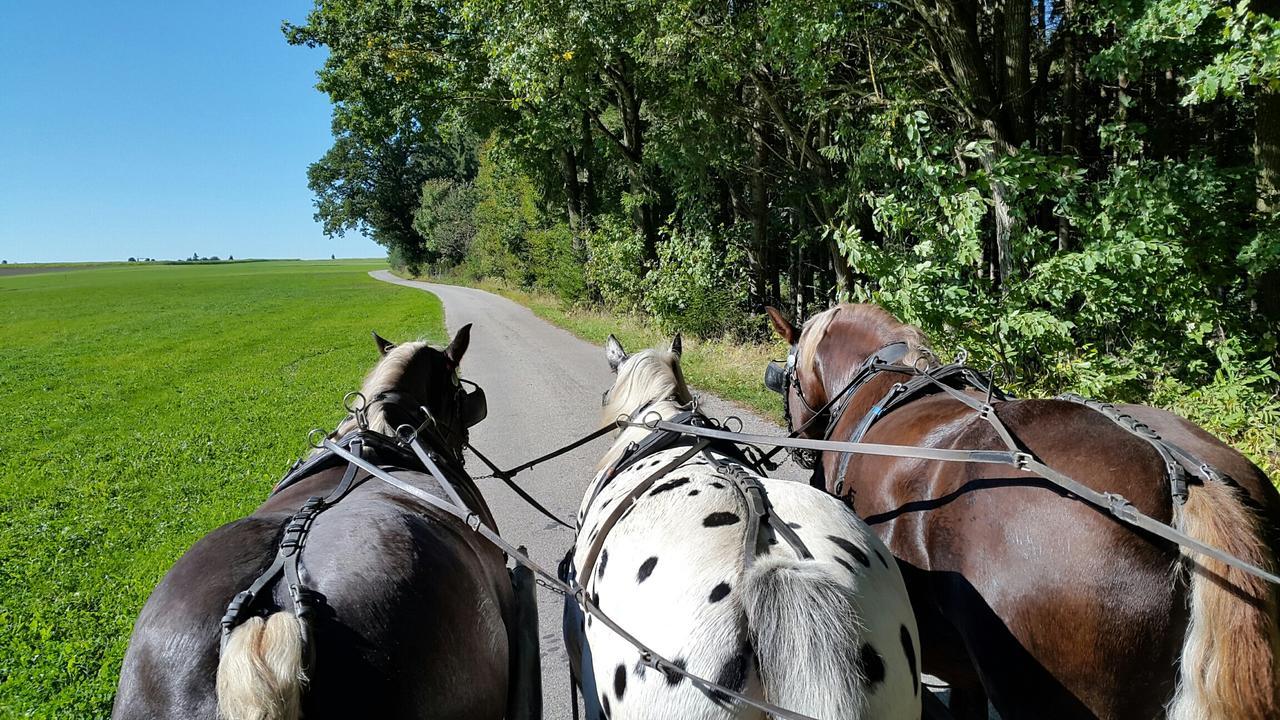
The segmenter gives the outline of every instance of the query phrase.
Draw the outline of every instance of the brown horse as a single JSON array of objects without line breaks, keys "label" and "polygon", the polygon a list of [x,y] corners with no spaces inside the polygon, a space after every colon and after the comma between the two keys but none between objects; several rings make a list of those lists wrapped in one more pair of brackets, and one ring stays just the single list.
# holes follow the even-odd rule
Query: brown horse
[{"label": "brown horse", "polygon": [[[265,587],[245,620],[233,629],[220,653],[220,621],[233,598],[273,565],[286,523],[310,497],[324,496],[339,485],[348,465],[320,452],[313,456],[318,471],[303,470],[248,517],[225,524],[200,540],[175,564],[149,598],[138,619],[124,663],[113,718],[285,719],[290,718],[435,718],[499,720],[518,716],[518,693],[508,691],[517,655],[516,604],[503,553],[451,516],[359,472],[349,493],[314,518],[302,552],[299,573],[314,600],[315,612],[296,615],[285,577]],[[362,432],[353,416],[334,435],[360,438],[363,455],[407,482],[439,496],[443,490],[412,455],[399,451],[391,438],[400,424],[421,425],[424,409],[439,427],[433,443],[440,464],[458,468],[467,425],[466,400],[455,372],[470,339],[467,325],[443,352],[418,341],[396,346],[376,336],[382,355],[361,392],[371,400]],[[450,473],[461,499],[492,528],[495,523],[477,488],[460,471]]]},{"label": "brown horse", "polygon": [[[1264,581],[1205,557],[1181,554],[1178,547],[1123,524],[1035,476],[1004,466],[852,455],[841,473],[843,454],[827,452],[816,469],[829,492],[839,492],[899,557],[922,631],[923,668],[953,685],[952,713],[961,718],[986,718],[987,698],[1003,718],[1099,718],[1199,720],[1280,718],[1280,671],[1276,590]],[[1181,417],[1146,406],[1119,407],[1229,478],[1190,486],[1185,505],[1175,500],[1164,462],[1154,448],[1090,407],[1061,400],[995,401],[995,413],[1026,452],[1097,491],[1121,493],[1144,513],[1258,566],[1273,568],[1280,543],[1280,497],[1263,472],[1237,452]],[[792,346],[793,380],[785,390],[789,421],[807,436],[846,440],[893,385],[909,378],[909,373],[881,372],[854,390],[837,417],[810,419],[845,387],[867,359],[894,343],[906,343],[905,367],[929,357],[922,333],[872,305],[840,305],[813,318],[800,331],[772,307],[768,311],[776,330]],[[881,416],[861,438],[866,442],[958,449],[1006,449],[995,430],[969,406],[942,392],[919,396]]]}]

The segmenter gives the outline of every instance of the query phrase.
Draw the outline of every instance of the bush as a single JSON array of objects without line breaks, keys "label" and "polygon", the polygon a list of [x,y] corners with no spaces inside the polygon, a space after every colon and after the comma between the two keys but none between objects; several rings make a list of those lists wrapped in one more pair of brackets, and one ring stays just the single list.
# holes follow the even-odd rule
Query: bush
[{"label": "bush", "polygon": [[478,277],[502,278],[521,286],[531,286],[533,277],[529,264],[528,237],[530,231],[538,227],[540,218],[534,184],[528,177],[499,163],[486,151],[481,154],[475,187],[476,199],[474,212],[475,235],[468,261],[468,272]]},{"label": "bush", "polygon": [[589,258],[586,268],[586,279],[589,286],[607,306],[627,312],[645,309],[645,299],[649,284],[646,275],[648,268],[644,258],[644,240],[626,220],[612,215],[599,216],[596,229],[587,235]]},{"label": "bush", "polygon": [[575,247],[574,235],[564,223],[558,223],[549,228],[528,231],[529,267],[534,287],[551,293],[568,303],[573,304],[585,299],[587,295],[586,275],[583,267],[586,259],[585,248]]},{"label": "bush", "polygon": [[433,178],[424,182],[421,191],[419,207],[414,216],[414,228],[423,239],[427,256],[432,264],[440,268],[451,268],[461,263],[467,257],[476,234],[476,191],[471,182]]},{"label": "bush", "polygon": [[704,337],[720,335],[739,328],[742,315],[740,310],[746,302],[745,256],[732,232],[718,228],[700,230],[668,231],[668,237],[660,246],[658,267],[650,273],[646,308],[660,327],[668,332],[680,330]]}]

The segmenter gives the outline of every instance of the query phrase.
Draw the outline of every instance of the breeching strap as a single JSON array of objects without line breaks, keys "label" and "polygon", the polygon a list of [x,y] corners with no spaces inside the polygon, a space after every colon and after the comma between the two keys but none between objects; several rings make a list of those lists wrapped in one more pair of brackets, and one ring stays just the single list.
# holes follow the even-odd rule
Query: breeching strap
[{"label": "breeching strap", "polygon": [[[648,423],[620,421],[622,426],[655,428],[692,436],[769,446],[940,461],[1008,465],[1037,475],[1080,499],[1105,511],[1119,520],[1197,553],[1214,559],[1280,586],[1280,576],[1210,546],[1142,513],[1120,494],[1099,492],[1042,463],[1031,454],[1020,450],[978,450],[931,448],[860,442],[847,442],[771,436],[727,431],[666,422]],[[989,405],[979,411],[1008,443],[1013,441]],[[955,390],[955,394],[977,403],[969,396]]]},{"label": "breeching strap", "polygon": [[[482,537],[503,551],[515,562],[525,566],[541,577],[548,586],[574,598],[584,611],[594,616],[625,641],[639,650],[641,662],[669,676],[674,674],[684,677],[705,693],[722,693],[742,703],[784,720],[818,720],[812,717],[748,697],[734,690],[693,674],[660,655],[642,643],[616,623],[587,598],[585,590],[577,583],[565,583],[503,539],[493,530],[483,523],[477,514],[410,484],[325,438],[323,447],[382,481],[460,520]],[[431,464],[427,467],[438,482],[445,483],[435,465]],[[412,446],[419,446],[416,436],[406,440]],[[415,452],[423,452],[420,447],[414,447]],[[680,433],[687,426],[678,426]],[[610,425],[606,430],[612,430],[616,425]]]}]

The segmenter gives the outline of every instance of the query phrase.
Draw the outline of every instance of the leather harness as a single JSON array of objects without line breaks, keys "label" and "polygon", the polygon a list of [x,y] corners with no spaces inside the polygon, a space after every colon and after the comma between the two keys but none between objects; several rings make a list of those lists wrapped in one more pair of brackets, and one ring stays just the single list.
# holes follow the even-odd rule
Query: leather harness
[{"label": "leather harness", "polygon": [[[763,475],[755,448],[728,441],[692,437],[684,433],[655,427],[643,440],[632,444],[604,472],[592,495],[589,505],[594,503],[600,492],[621,473],[641,460],[664,451],[686,446],[685,451],[655,470],[623,496],[599,525],[577,576],[589,579],[606,537],[623,515],[659,480],[702,453],[719,475],[729,482],[743,498],[748,514],[744,547],[744,565],[749,568],[761,550],[758,540],[762,529],[768,529],[784,539],[799,557],[810,560],[813,556],[792,528],[778,518],[769,502],[764,486],[747,468],[759,475]],[[702,428],[718,428],[717,423],[696,410],[686,410],[671,418],[667,423]]]},{"label": "leather harness", "polygon": [[[287,591],[285,595],[293,613],[299,618],[303,647],[303,669],[309,671],[314,659],[312,620],[323,601],[322,595],[307,587],[299,566],[308,536],[317,517],[337,504],[372,476],[368,473],[358,474],[359,464],[341,456],[327,446],[309,459],[296,461],[272,491],[274,496],[308,477],[346,462],[347,466],[339,483],[326,495],[309,497],[286,521],[274,561],[245,589],[235,595],[221,620],[220,652],[224,652],[233,630],[251,616],[270,612],[271,589],[282,577]],[[469,508],[453,485],[466,475],[458,459],[449,453],[424,452],[416,441],[407,449],[393,438],[367,429],[351,431],[337,441],[325,441],[364,461],[391,467],[421,470],[435,479],[453,504],[462,508]],[[396,402],[389,393],[375,401]],[[446,447],[437,436],[432,448]],[[429,421],[425,419],[417,432],[422,433]]]},{"label": "leather harness", "polygon": [[[881,348],[867,358],[846,386],[824,407],[812,412],[811,423],[824,411],[830,413],[823,440],[830,439],[845,410],[856,393],[876,376],[884,372],[900,373],[911,376],[908,380],[893,384],[858,422],[848,441],[859,444],[874,424],[893,410],[921,397],[942,392],[974,409],[997,433],[1008,450],[1024,450],[998,417],[994,401],[1005,402],[1017,397],[998,388],[988,374],[966,365],[964,357],[948,365],[905,365],[900,362],[909,349],[906,343],[896,341]],[[1152,429],[1131,416],[1120,412],[1112,405],[1073,394],[1064,394],[1056,398],[1083,405],[1099,413],[1152,447],[1164,461],[1173,499],[1180,505],[1187,501],[1190,475],[1202,482],[1225,482],[1228,478],[1214,468],[1176,445],[1162,438]],[[843,496],[844,478],[854,452],[838,452],[836,495]],[[789,361],[784,380],[788,387],[795,382],[793,365]],[[980,401],[967,393],[964,389],[974,389],[985,394],[985,401]]]}]

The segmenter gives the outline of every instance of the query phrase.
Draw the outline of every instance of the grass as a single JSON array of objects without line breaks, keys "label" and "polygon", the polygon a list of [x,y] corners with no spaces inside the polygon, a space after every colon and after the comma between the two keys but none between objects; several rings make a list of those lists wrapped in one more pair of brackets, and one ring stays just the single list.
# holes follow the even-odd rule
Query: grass
[{"label": "grass", "polygon": [[357,384],[376,357],[370,329],[396,340],[422,336],[436,342],[445,340],[442,309],[435,297],[372,280],[366,271],[385,265],[379,262],[327,261],[177,266],[150,264],[0,277],[0,477],[0,717],[96,718],[108,716],[132,622],[155,583],[193,541],[222,523],[248,513],[263,500],[288,464],[306,450],[305,434],[313,427],[332,427],[341,417],[340,398]]},{"label": "grass", "polygon": [[[781,340],[771,343],[747,343],[732,339],[702,339],[683,337],[682,369],[689,383],[696,387],[745,406],[779,423],[783,421],[781,398],[763,387],[764,369],[769,360],[785,358],[788,349]],[[669,345],[671,338],[642,317],[593,308],[570,306],[552,295],[524,290],[495,279],[471,281],[448,276],[430,276],[429,281],[471,286],[501,295],[527,307],[539,317],[601,347],[610,333],[617,337],[628,351],[644,348]]]}]

